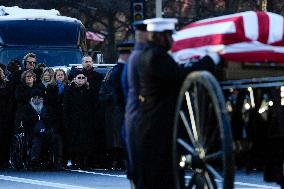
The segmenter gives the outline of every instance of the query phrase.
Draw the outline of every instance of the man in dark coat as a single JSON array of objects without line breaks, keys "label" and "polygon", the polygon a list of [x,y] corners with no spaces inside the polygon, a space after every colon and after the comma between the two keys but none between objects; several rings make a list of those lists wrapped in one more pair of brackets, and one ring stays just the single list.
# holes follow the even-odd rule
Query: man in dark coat
[{"label": "man in dark coat", "polygon": [[174,189],[173,173],[172,166],[172,138],[174,118],[174,112],[179,89],[183,80],[189,72],[196,70],[205,69],[210,71],[214,71],[215,65],[211,58],[207,56],[197,63],[193,63],[190,67],[180,67],[167,52],[170,49],[172,41],[172,30],[174,30],[176,19],[170,19],[157,18],[143,21],[147,24],[148,38],[148,45],[143,52],[141,59],[138,63],[138,67],[139,87],[140,87],[139,96],[140,103],[138,108],[137,123],[135,127],[135,159],[137,167],[133,170],[137,171],[137,188],[149,189],[160,188]]},{"label": "man in dark coat", "polygon": [[89,81],[89,86],[91,89],[93,88],[95,92],[95,98],[98,98],[98,94],[101,84],[101,83],[103,79],[103,75],[94,70],[93,65],[94,63],[91,56],[84,56],[82,59],[82,65],[83,67],[82,72],[87,78],[88,83]]},{"label": "man in dark coat", "polygon": [[94,135],[95,133],[93,144],[93,148],[92,153],[91,153],[93,157],[91,158],[93,162],[89,165],[93,167],[97,167],[101,165],[100,159],[102,159],[103,150],[104,142],[104,137],[103,132],[104,134],[104,129],[101,125],[100,123],[102,119],[103,116],[102,109],[100,106],[99,99],[99,92],[103,78],[103,75],[94,70],[93,64],[94,64],[93,60],[91,56],[84,56],[82,59],[82,65],[83,67],[82,72],[87,78],[88,84],[89,82],[89,87],[93,92],[93,97],[92,97],[95,103],[94,113],[93,117],[95,122]]},{"label": "man in dark coat", "polygon": [[127,65],[130,54],[133,47],[133,42],[125,42],[117,45],[117,50],[118,48],[119,55],[117,63],[113,68],[113,70],[111,76],[112,81],[113,85],[114,91],[115,92],[113,97],[116,105],[122,108],[124,112],[126,101],[125,103],[125,98],[122,85],[121,83],[122,73],[124,69]]},{"label": "man in dark coat", "polygon": [[32,53],[27,53],[23,58],[23,71],[30,70],[34,71],[36,67],[36,54]]},{"label": "man in dark coat", "polygon": [[12,104],[11,102],[13,98],[12,98],[14,93],[9,84],[5,79],[4,71],[0,67],[0,169],[3,168],[7,168],[9,165],[9,149],[11,138],[12,123],[12,119],[11,119],[13,114],[12,110]]},{"label": "man in dark coat", "polygon": [[122,138],[125,133],[122,129],[123,122],[124,118],[125,106],[126,103],[121,81],[122,73],[124,68],[127,64],[129,56],[133,47],[133,42],[124,42],[117,45],[117,50],[118,48],[119,55],[117,63],[113,68],[110,77],[111,82],[111,86],[113,89],[112,97],[114,102],[115,107],[114,108],[115,118],[116,120],[112,126],[113,127],[113,131],[112,136],[114,139],[114,146],[112,154],[113,154],[113,165],[116,169],[116,167],[120,167],[124,168],[124,162],[123,152],[122,148],[126,146],[125,145],[124,138]]},{"label": "man in dark coat", "polygon": [[40,83],[41,81],[41,79],[40,79],[43,72],[43,67],[45,67],[45,64],[39,64],[37,67],[36,63],[37,65],[37,58],[35,53],[27,53],[23,58],[23,71],[30,70],[32,70],[36,75],[36,83]]},{"label": "man in dark coat", "polygon": [[33,89],[30,95],[30,99],[29,103],[23,106],[16,118],[16,127],[20,126],[24,126],[26,134],[30,140],[31,148],[31,168],[34,169],[40,168],[40,155],[44,145],[50,145],[52,149],[54,157],[55,163],[54,165],[56,169],[62,169],[62,141],[60,136],[58,132],[58,126],[54,119],[55,115],[52,115],[51,111],[48,107],[44,105],[43,100],[43,94],[42,90],[38,89]]},{"label": "man in dark coat", "polygon": [[113,90],[112,83],[110,78],[111,78],[112,69],[106,73],[105,77],[102,82],[102,84],[99,93],[99,98],[100,102],[101,110],[103,114],[102,117],[102,121],[104,129],[103,134],[104,132],[104,137],[105,147],[104,152],[104,159],[103,163],[107,168],[111,168],[112,167],[111,152],[113,145],[113,140],[112,135],[113,129],[113,125],[115,122],[114,108],[113,95],[114,91]]},{"label": "man in dark coat", "polygon": [[[253,140],[255,147],[253,146],[255,148],[256,154],[264,153],[264,181],[269,182],[275,182],[280,185],[281,189],[284,189],[284,128],[284,122],[283,115],[284,111],[283,107],[281,103],[283,98],[281,94],[282,92],[282,88],[280,91],[276,88],[270,88],[268,94],[270,97],[272,102],[274,102],[272,106],[268,108],[267,113],[268,114],[267,119],[262,125],[258,124],[255,125],[252,131],[255,131],[253,136],[254,136]],[[263,115],[258,113],[259,117]],[[260,146],[259,144],[264,143]],[[264,127],[258,127],[263,126]]]},{"label": "man in dark coat", "polygon": [[146,23],[145,25],[142,20],[138,22],[134,23],[135,35],[135,45],[133,50],[128,60],[128,64],[124,68],[122,76],[122,83],[125,93],[126,97],[125,120],[126,142],[127,149],[128,155],[128,178],[131,180],[135,180],[132,169],[133,169],[133,164],[135,164],[135,161],[131,155],[131,151],[135,150],[133,145],[135,136],[131,129],[135,126],[135,118],[137,113],[139,102],[138,95],[139,97],[139,87],[137,69],[137,64],[140,58],[140,56],[146,45],[147,39]]},{"label": "man in dark coat", "polygon": [[20,69],[20,61],[17,59],[13,59],[8,63],[7,67],[8,75],[7,73],[7,78],[13,87],[15,91],[16,86],[20,84],[21,82],[21,77],[22,71]]}]

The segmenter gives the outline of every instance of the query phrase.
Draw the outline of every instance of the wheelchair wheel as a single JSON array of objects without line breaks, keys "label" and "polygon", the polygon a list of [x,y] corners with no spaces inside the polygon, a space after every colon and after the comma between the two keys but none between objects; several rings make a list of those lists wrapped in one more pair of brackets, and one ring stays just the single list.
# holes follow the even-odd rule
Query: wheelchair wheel
[{"label": "wheelchair wheel", "polygon": [[200,72],[194,72],[189,75],[184,82],[179,95],[175,117],[173,143],[173,159],[175,184],[177,189],[194,188],[199,188],[203,189],[207,188],[212,189],[218,188],[229,189],[233,188],[234,174],[234,161],[231,129],[227,111],[225,107],[225,100],[221,88],[213,75],[205,71]]},{"label": "wheelchair wheel", "polygon": [[27,168],[27,145],[24,133],[19,133],[14,135],[11,142],[10,153],[10,162],[12,167],[16,169],[20,169]]},{"label": "wheelchair wheel", "polygon": [[42,165],[43,169],[51,170],[54,169],[55,160],[54,159],[54,154],[51,148],[50,147],[46,147],[44,148],[43,148],[41,153],[40,156],[41,156],[40,158]]}]

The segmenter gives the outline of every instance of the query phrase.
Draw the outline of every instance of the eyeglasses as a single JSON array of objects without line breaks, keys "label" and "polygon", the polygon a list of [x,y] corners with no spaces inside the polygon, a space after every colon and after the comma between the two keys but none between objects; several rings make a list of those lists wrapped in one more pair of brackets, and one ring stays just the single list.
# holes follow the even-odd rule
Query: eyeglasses
[{"label": "eyeglasses", "polygon": [[76,78],[78,79],[85,79],[87,78],[83,76],[79,76],[79,77]]},{"label": "eyeglasses", "polygon": [[36,61],[26,61],[26,63],[31,64],[36,64]]}]

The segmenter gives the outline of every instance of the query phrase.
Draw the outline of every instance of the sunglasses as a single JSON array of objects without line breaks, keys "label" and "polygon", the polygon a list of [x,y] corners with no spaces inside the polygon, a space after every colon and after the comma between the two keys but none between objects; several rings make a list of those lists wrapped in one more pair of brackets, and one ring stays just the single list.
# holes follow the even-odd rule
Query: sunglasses
[{"label": "sunglasses", "polygon": [[76,78],[78,79],[85,79],[87,78],[83,76],[79,76],[79,77]]},{"label": "sunglasses", "polygon": [[36,61],[26,61],[26,63],[31,64],[36,64]]}]

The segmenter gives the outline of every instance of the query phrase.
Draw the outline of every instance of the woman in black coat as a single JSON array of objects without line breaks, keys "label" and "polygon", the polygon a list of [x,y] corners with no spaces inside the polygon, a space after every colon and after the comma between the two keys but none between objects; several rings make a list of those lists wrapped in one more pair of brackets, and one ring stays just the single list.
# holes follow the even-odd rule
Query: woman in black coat
[{"label": "woman in black coat", "polygon": [[9,163],[9,149],[11,132],[12,128],[11,119],[12,112],[11,111],[12,109],[11,102],[13,94],[11,88],[8,83],[5,79],[4,71],[0,67],[0,168],[4,168],[8,167]]},{"label": "woman in black coat", "polygon": [[38,89],[43,90],[42,88],[36,85],[36,74],[31,70],[26,70],[28,71],[24,71],[21,76],[21,81],[22,83],[16,87],[15,95],[17,106],[17,111],[18,111],[25,105],[29,103],[30,99],[31,91],[36,88],[40,88]]},{"label": "woman in black coat", "polygon": [[64,121],[68,135],[69,142],[68,146],[71,157],[72,165],[76,168],[84,168],[91,161],[92,153],[91,155],[92,150],[94,137],[95,121],[93,113],[96,108],[96,103],[93,97],[95,92],[89,87],[86,76],[82,74],[78,74],[70,86],[66,91],[64,97]]},{"label": "woman in black coat", "polygon": [[66,74],[64,70],[62,69],[57,69],[54,74],[54,81],[56,82],[53,82],[47,86],[46,93],[46,100],[45,102],[47,106],[51,108],[51,110],[55,116],[55,119],[57,124],[59,128],[58,129],[60,135],[61,135],[63,142],[63,163],[66,167],[68,161],[67,148],[67,136],[63,118],[63,102],[64,94],[66,90],[68,87],[68,79]]},{"label": "woman in black coat", "polygon": [[43,88],[45,89],[49,86],[47,85],[53,85],[55,84],[54,75],[55,72],[54,71],[52,68],[44,68],[43,72],[40,78],[40,79],[41,80],[36,82]]}]

